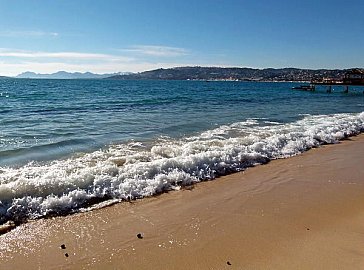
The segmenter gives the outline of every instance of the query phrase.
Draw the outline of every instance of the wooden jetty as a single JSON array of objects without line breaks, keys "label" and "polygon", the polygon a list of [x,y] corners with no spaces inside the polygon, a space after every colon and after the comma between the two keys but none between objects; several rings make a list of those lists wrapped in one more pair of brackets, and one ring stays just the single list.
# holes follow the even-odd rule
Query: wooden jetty
[{"label": "wooden jetty", "polygon": [[[309,91],[315,91],[317,85],[324,85],[328,86],[327,92],[331,93],[332,91],[333,86],[343,86],[344,90],[344,94],[349,92],[349,86],[364,86],[364,70],[362,69],[352,69],[345,73],[344,78],[340,79],[327,78],[323,78],[319,80],[312,80],[309,85],[300,85],[302,86],[291,88],[293,89],[297,89]],[[364,94],[364,89],[363,92]]]}]

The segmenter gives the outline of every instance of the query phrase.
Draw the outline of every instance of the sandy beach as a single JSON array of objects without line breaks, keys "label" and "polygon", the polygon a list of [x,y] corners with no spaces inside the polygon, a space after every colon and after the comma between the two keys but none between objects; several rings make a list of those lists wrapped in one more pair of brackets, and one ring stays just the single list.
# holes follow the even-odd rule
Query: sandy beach
[{"label": "sandy beach", "polygon": [[200,183],[191,188],[129,203],[122,203],[89,212],[62,217],[33,221],[18,227],[10,232],[0,236],[0,269],[277,269],[364,269],[364,136],[360,135],[335,145],[327,145],[288,159],[278,160],[209,182]]}]

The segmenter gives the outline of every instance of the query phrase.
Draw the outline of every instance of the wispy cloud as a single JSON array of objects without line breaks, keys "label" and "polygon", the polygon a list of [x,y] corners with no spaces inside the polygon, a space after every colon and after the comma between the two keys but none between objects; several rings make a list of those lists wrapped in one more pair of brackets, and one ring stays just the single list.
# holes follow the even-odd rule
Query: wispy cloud
[{"label": "wispy cloud", "polygon": [[25,71],[32,71],[42,73],[56,72],[60,70],[75,71],[107,72],[126,71],[131,70],[128,67],[136,63],[135,59],[131,57],[115,54],[76,52],[63,51],[59,52],[34,51],[6,48],[0,48],[0,75],[13,76]]},{"label": "wispy cloud", "polygon": [[122,49],[122,51],[145,55],[149,56],[166,57],[171,57],[184,56],[189,54],[187,50],[183,48],[164,46],[143,45],[136,45],[126,49]]},{"label": "wispy cloud", "polygon": [[[0,48],[0,75],[13,76],[26,71],[32,71],[38,73],[52,73],[61,70],[72,72],[84,72],[88,71],[96,73],[110,73],[122,71],[138,72],[160,68],[167,68],[179,66],[205,65],[212,66],[215,64],[204,61],[200,61],[196,58],[191,59],[181,58],[174,58],[174,56],[180,56],[189,54],[187,50],[180,48],[160,46],[135,46],[129,49],[133,52],[126,50],[119,50],[118,53],[95,53],[85,52],[63,51],[54,52],[22,50],[9,48]],[[164,58],[158,56],[165,56]]]},{"label": "wispy cloud", "polygon": [[29,51],[19,50],[3,48],[0,48],[0,57],[7,57],[20,59],[23,58],[37,58],[37,59],[41,58],[46,59],[57,59],[80,60],[94,60],[115,61],[130,61],[134,58],[128,57],[108,54],[92,53],[68,52],[51,52]]},{"label": "wispy cloud", "polygon": [[55,32],[35,31],[16,31],[8,30],[6,31],[0,31],[0,36],[3,37],[43,37],[47,36],[52,37],[58,37],[59,35],[59,33]]}]

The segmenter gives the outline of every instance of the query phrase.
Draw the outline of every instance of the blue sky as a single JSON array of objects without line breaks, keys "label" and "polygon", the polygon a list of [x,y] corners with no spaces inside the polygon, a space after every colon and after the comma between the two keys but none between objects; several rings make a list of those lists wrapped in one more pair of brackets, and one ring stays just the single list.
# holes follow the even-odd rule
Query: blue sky
[{"label": "blue sky", "polygon": [[164,0],[118,0],[37,0],[0,0],[0,75],[14,75],[26,71],[32,71],[40,73],[51,73],[59,70],[104,73],[124,71],[140,71],[163,67],[190,65],[213,66],[230,66],[263,68],[268,67],[337,68],[364,67],[364,0],[339,1],[335,0],[298,1],[294,0],[204,0]]}]

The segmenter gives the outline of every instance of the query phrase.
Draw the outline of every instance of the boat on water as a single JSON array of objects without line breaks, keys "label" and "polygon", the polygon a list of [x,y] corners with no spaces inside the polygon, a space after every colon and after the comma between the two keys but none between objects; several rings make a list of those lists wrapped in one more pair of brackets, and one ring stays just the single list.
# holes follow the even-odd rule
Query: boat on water
[{"label": "boat on water", "polygon": [[310,91],[314,91],[315,89],[314,85],[302,85],[298,86],[292,87],[293,90],[303,90]]}]

